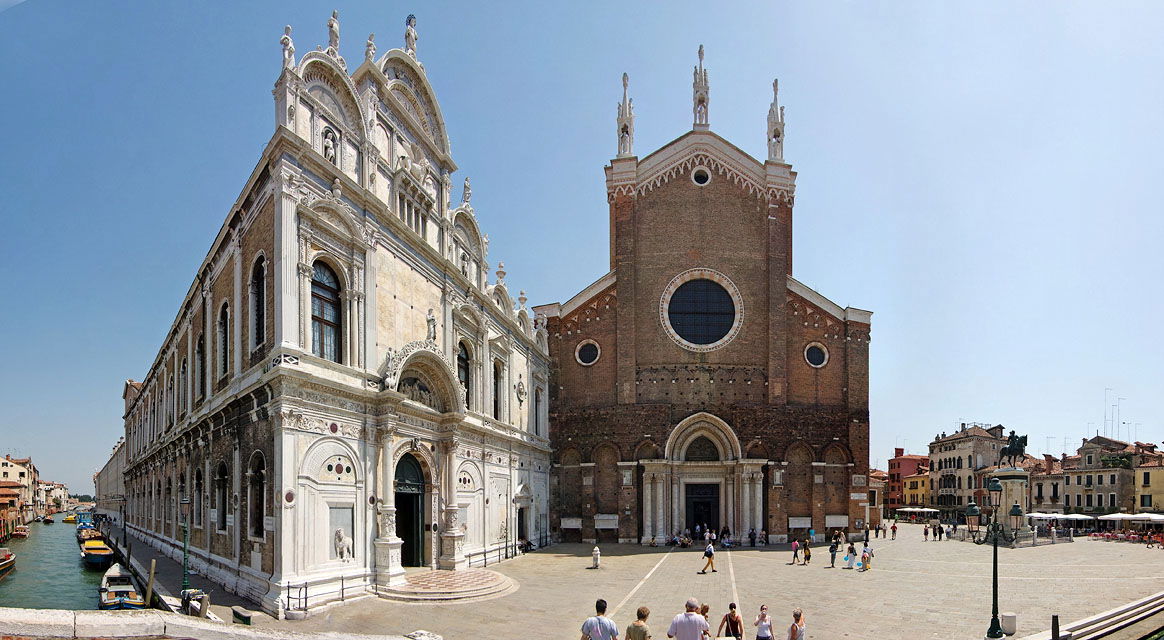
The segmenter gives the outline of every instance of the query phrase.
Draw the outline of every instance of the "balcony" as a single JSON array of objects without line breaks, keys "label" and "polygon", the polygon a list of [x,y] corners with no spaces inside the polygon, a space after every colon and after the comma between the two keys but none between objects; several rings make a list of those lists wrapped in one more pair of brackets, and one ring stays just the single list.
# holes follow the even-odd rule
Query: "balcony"
[{"label": "balcony", "polygon": [[937,490],[937,495],[957,495],[959,490],[955,488],[941,488]]}]

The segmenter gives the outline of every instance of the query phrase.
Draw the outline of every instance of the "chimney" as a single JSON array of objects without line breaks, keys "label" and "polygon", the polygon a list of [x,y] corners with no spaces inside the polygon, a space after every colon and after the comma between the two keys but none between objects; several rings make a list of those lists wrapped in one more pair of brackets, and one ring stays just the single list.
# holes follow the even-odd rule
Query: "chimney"
[{"label": "chimney", "polygon": [[904,449],[902,448],[895,448],[894,450],[895,452],[895,456],[893,457],[902,457],[904,454]]}]

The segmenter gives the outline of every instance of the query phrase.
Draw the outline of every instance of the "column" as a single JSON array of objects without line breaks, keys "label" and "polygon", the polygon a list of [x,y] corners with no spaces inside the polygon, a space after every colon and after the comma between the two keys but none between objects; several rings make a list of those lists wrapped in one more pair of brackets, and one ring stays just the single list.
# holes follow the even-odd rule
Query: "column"
[{"label": "column", "polygon": [[[657,475],[654,486],[655,494],[655,515],[654,522],[655,528],[654,533],[657,541],[662,541],[669,533],[666,521],[664,516],[665,512],[665,483],[667,479],[667,475]],[[674,529],[674,523],[670,528]]]},{"label": "column", "polygon": [[741,498],[741,506],[742,514],[740,531],[736,532],[739,539],[743,540],[753,525],[752,522],[752,510],[751,508],[753,495],[752,490],[752,479],[750,473],[746,472],[742,475]]},{"label": "column", "polygon": [[[459,520],[459,511],[456,502],[456,457],[458,441],[454,439],[445,443],[443,491],[445,497],[444,520],[441,535],[441,554],[439,563],[440,569],[459,570],[467,568],[468,564],[463,552],[463,534]],[[511,506],[507,505],[506,510],[508,514],[511,510]]]},{"label": "column", "polygon": [[683,527],[679,513],[680,491],[678,478],[672,470],[671,485],[671,528],[675,528],[682,529]]},{"label": "column", "polygon": [[641,495],[643,507],[642,524],[643,535],[640,542],[645,545],[654,538],[653,498],[654,486],[654,477],[652,473],[646,472],[643,476],[642,493]]},{"label": "column", "polygon": [[275,238],[276,246],[271,262],[274,277],[272,291],[275,318],[274,329],[274,345],[294,347],[300,344],[296,326],[296,303],[299,291],[297,272],[299,260],[299,249],[296,223],[298,203],[299,171],[285,161],[281,161],[278,186],[276,190]]},{"label": "column", "polygon": [[724,524],[720,524],[721,530],[725,523],[732,531],[737,531],[738,524],[735,520],[735,505],[737,496],[735,488],[737,484],[734,470],[732,474],[727,476],[725,480],[726,496],[726,508],[723,509],[725,517]]},{"label": "column", "polygon": [[405,573],[401,560],[401,549],[403,542],[396,534],[396,517],[394,479],[395,466],[392,451],[392,429],[384,429],[380,434],[379,454],[380,502],[377,506],[377,536],[373,542],[375,557],[376,584],[378,589],[406,583]]},{"label": "column", "polygon": [[763,510],[763,477],[762,473],[756,473],[753,485],[753,525],[757,530],[757,535],[761,531],[767,529],[766,519],[766,515]]}]

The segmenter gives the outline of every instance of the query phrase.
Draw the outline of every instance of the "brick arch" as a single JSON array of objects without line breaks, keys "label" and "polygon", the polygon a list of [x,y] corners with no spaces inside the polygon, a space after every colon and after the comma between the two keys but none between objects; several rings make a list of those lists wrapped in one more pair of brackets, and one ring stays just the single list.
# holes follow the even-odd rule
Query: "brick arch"
[{"label": "brick arch", "polygon": [[746,458],[755,459],[766,459],[770,458],[770,453],[768,447],[762,442],[758,440],[755,440],[748,445],[745,456]]},{"label": "brick arch", "polygon": [[605,514],[618,513],[618,497],[620,489],[620,477],[618,465],[620,459],[619,448],[611,442],[604,442],[594,449],[592,456],[594,479],[594,493],[596,512]]},{"label": "brick arch", "polygon": [[812,496],[814,481],[814,472],[812,464],[815,458],[813,451],[809,446],[801,442],[790,445],[785,454],[786,465],[784,469],[784,494],[785,511],[789,517],[812,516]]},{"label": "brick arch", "polygon": [[738,460],[742,455],[739,441],[733,429],[722,419],[710,413],[698,412],[680,421],[672,431],[665,445],[665,458],[672,460],[684,460],[687,447],[701,436],[707,437],[719,449],[720,460]]},{"label": "brick arch", "polygon": [[559,458],[560,469],[559,484],[559,502],[562,516],[577,517],[581,515],[581,496],[582,492],[581,469],[579,465],[581,461],[581,456],[578,450],[573,447],[562,451]]},{"label": "brick arch", "polygon": [[846,448],[841,443],[833,442],[825,450],[822,457],[825,464],[823,471],[823,507],[826,514],[838,515],[848,512],[849,486],[850,467],[848,465],[851,459]]},{"label": "brick arch", "polygon": [[644,440],[637,445],[635,449],[634,460],[657,459],[661,457],[661,453],[657,444],[650,440]]}]

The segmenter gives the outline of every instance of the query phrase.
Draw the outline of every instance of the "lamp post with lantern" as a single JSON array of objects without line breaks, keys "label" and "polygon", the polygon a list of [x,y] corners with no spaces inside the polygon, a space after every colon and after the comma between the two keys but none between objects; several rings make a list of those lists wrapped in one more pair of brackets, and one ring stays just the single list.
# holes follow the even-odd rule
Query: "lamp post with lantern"
[{"label": "lamp post with lantern", "polygon": [[182,580],[181,589],[183,592],[190,589],[188,565],[189,529],[189,514],[191,501],[189,497],[183,495],[180,501],[182,509],[183,549]]},{"label": "lamp post with lantern", "polygon": [[[1000,539],[1004,544],[1011,544],[1015,539],[1015,532],[1022,523],[1023,511],[1017,501],[1009,510],[1011,529],[1008,533],[999,518],[999,511],[1003,489],[1002,485],[998,478],[991,478],[987,486],[988,492],[987,498],[991,509],[989,519],[983,532],[981,508],[971,500],[965,512],[968,529],[974,543],[979,545],[991,543],[993,547],[992,616],[985,638],[992,639],[1004,638],[1004,633],[999,619],[998,598],[998,547]],[[985,534],[980,539],[980,532]]]}]

